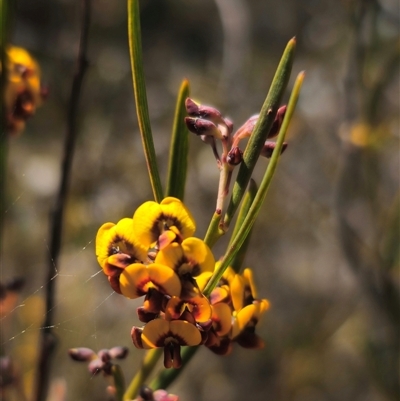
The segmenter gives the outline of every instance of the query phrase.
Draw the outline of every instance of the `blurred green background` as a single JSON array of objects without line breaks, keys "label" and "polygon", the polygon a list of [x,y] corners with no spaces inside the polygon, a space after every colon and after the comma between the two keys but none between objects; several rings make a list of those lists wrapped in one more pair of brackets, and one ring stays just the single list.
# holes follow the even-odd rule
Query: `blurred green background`
[{"label": "blurred green background", "polygon": [[[261,107],[285,45],[295,35],[299,44],[289,89],[299,71],[307,71],[297,110],[288,133],[289,148],[284,154],[253,235],[246,263],[254,269],[260,297],[269,299],[272,306],[258,326],[258,332],[267,342],[263,351],[248,351],[236,346],[232,354],[222,358],[202,348],[171,390],[185,401],[265,401],[382,401],[399,399],[399,197],[399,3],[394,0],[285,0],[142,0],[141,5],[142,37],[150,114],[161,173],[166,171],[170,135],[177,91],[183,78],[190,79],[192,98],[214,106],[234,122],[236,129]],[[66,400],[107,400],[103,377],[91,378],[85,366],[69,360],[67,349],[83,345],[97,350],[118,345],[128,345],[132,353],[122,364],[127,380],[134,374],[144,353],[131,345],[130,328],[138,322],[135,311],[139,303],[113,293],[95,259],[94,240],[99,225],[131,216],[138,205],[152,197],[139,136],[131,82],[124,1],[98,0],[92,2],[87,72],[79,108],[79,134],[67,207],[60,266],[55,273],[57,300],[55,307],[55,331],[60,341],[52,370],[52,380],[66,389]],[[49,213],[54,204],[59,179],[67,109],[79,43],[82,3],[76,0],[19,0],[15,9],[12,43],[27,48],[41,64],[43,81],[49,88],[49,98],[27,125],[25,133],[10,140],[9,151],[2,277],[24,276],[27,282],[16,308],[2,322],[5,350],[15,358],[28,385],[32,377],[37,343],[45,311],[43,303],[46,263],[49,247]],[[215,204],[219,174],[210,148],[193,136],[191,140],[186,202],[198,224],[196,235],[203,238]],[[253,177],[259,181],[268,162],[261,159]],[[228,238],[224,238],[214,251],[217,258],[223,254]]]}]

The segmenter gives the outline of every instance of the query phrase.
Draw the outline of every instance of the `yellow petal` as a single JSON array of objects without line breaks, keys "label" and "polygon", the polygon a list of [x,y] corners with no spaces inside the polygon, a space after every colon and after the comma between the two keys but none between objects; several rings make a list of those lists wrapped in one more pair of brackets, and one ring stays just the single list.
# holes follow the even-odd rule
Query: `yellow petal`
[{"label": "yellow petal", "polygon": [[152,348],[163,347],[165,344],[165,339],[169,336],[170,332],[169,322],[163,319],[154,319],[146,324],[143,330],[141,338],[142,342],[144,348]]},{"label": "yellow petal", "polygon": [[169,321],[171,320],[178,319],[182,314],[185,308],[185,301],[181,300],[179,297],[173,296],[168,302],[165,308],[165,319]]},{"label": "yellow petal", "polygon": [[123,253],[127,253],[131,255],[138,261],[145,262],[147,258],[148,247],[141,243],[138,238],[135,227],[133,223],[133,219],[129,218],[123,218],[117,223],[116,228],[116,237],[114,241],[118,242],[120,247],[126,247],[119,250]]},{"label": "yellow petal", "polygon": [[238,312],[232,326],[232,338],[234,338],[238,336],[246,327],[250,322],[255,315],[256,311],[256,306],[252,304],[245,307]]},{"label": "yellow petal", "polygon": [[183,238],[187,238],[192,236],[196,229],[196,227],[194,219],[190,212],[187,208],[179,199],[172,197],[166,197],[160,204],[162,208],[163,214],[171,218],[177,222],[170,225],[175,225],[179,230],[180,233]]},{"label": "yellow petal", "polygon": [[96,254],[98,262],[102,268],[105,262],[110,255],[110,249],[109,249],[112,236],[115,229],[115,224],[110,222],[102,225],[99,229],[96,236]]},{"label": "yellow petal", "polygon": [[270,305],[269,301],[266,299],[260,299],[262,300],[257,300],[253,301],[253,305],[254,304],[256,308],[255,312],[255,316],[257,320],[258,321],[262,315],[264,313],[269,309]]},{"label": "yellow petal", "polygon": [[197,323],[204,323],[210,320],[212,313],[211,305],[206,297],[202,296],[196,296],[185,301],[189,310]]},{"label": "yellow petal", "polygon": [[143,246],[148,248],[152,246],[153,243],[157,241],[160,234],[161,234],[158,224],[162,224],[161,218],[162,216],[162,210],[159,204],[153,201],[147,201],[140,206],[135,212],[133,216],[133,225],[135,228],[135,233],[139,241]]},{"label": "yellow petal", "polygon": [[212,306],[212,314],[213,326],[218,335],[222,337],[226,335],[230,332],[232,325],[232,312],[230,307],[225,303],[218,303]]},{"label": "yellow petal", "polygon": [[212,305],[228,300],[228,298],[230,294],[229,288],[227,285],[223,285],[225,286],[215,288],[212,292],[210,298],[211,303]]},{"label": "yellow petal", "polygon": [[113,259],[109,259],[108,257],[116,254],[125,254],[131,256],[131,261],[130,263],[139,261],[141,262],[145,262],[147,258],[147,251],[148,249],[138,242],[133,229],[132,219],[124,218],[115,225],[114,223],[106,223],[102,225],[98,231],[96,238],[96,253],[99,264],[104,269],[106,263],[111,264]]},{"label": "yellow petal", "polygon": [[133,299],[145,295],[151,285],[151,281],[149,275],[148,268],[144,265],[139,263],[135,263],[130,265],[122,271],[119,279],[120,289],[121,292],[125,297]]},{"label": "yellow petal", "polygon": [[211,272],[205,272],[203,273],[202,273],[195,278],[195,280],[200,291],[200,292],[204,292],[203,291],[211,277],[213,273]]},{"label": "yellow petal", "polygon": [[238,312],[246,305],[243,305],[244,296],[245,284],[243,277],[237,274],[236,274],[232,280],[230,284],[231,297],[234,309]]},{"label": "yellow petal", "polygon": [[174,242],[165,248],[159,251],[154,262],[168,266],[173,270],[177,270],[178,267],[183,258],[183,250],[180,244]]},{"label": "yellow petal", "polygon": [[171,333],[173,334],[174,338],[178,339],[180,345],[184,345],[193,346],[199,345],[201,341],[201,335],[199,330],[192,324],[188,322],[180,320],[174,320],[169,322],[170,328]]},{"label": "yellow petal", "polygon": [[181,283],[178,277],[172,269],[166,266],[159,264],[154,263],[147,267],[151,281],[159,291],[167,295],[172,296],[179,296],[181,291]]},{"label": "yellow petal", "polygon": [[242,274],[242,275],[245,279],[246,283],[250,288],[251,294],[253,299],[257,299],[258,294],[255,286],[255,283],[252,270],[249,268],[245,268]]},{"label": "yellow petal", "polygon": [[[225,281],[229,284],[234,278],[236,274],[234,270],[229,266],[225,271],[223,275],[223,281]],[[216,265],[220,264],[219,260],[217,263],[216,261]]]},{"label": "yellow petal", "polygon": [[[182,242],[182,246],[185,260],[187,260],[187,264],[185,265],[193,277],[195,277],[204,272],[213,272],[215,265],[215,260],[213,255],[209,247],[203,241],[195,237],[191,237],[186,239]],[[181,272],[184,274],[185,272]]]}]

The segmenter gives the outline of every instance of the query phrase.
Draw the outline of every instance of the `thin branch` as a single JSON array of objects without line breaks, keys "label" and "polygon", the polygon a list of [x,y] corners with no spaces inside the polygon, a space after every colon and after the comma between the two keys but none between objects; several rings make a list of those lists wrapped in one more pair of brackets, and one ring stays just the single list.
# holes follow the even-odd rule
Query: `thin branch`
[{"label": "thin branch", "polygon": [[[348,222],[346,211],[353,199],[357,187],[364,189],[369,183],[365,180],[361,180],[364,149],[354,145],[348,141],[344,141],[341,152],[342,161],[339,173],[335,203],[337,218],[340,244],[349,265],[366,291],[370,298],[389,320],[396,335],[400,335],[400,297],[398,288],[387,272],[382,267],[382,261],[377,257],[371,257],[371,252],[365,252],[365,242],[355,231]],[[365,62],[365,46],[362,41],[364,23],[368,10],[368,5],[361,0],[353,16],[353,42],[350,50],[346,76],[344,80],[345,88],[345,109],[344,113],[346,125],[350,128],[357,121],[364,116],[362,109],[362,99],[366,89],[362,82],[359,78],[362,74]],[[375,106],[379,105],[376,100]]]},{"label": "thin branch", "polygon": [[90,20],[91,0],[83,0],[82,5],[83,11],[79,49],[77,61],[77,68],[73,79],[71,93],[68,107],[67,122],[67,129],[64,147],[64,152],[62,166],[62,171],[59,189],[54,209],[51,215],[51,229],[50,233],[51,237],[50,252],[48,260],[47,274],[45,282],[46,298],[46,316],[43,326],[40,348],[36,381],[35,398],[36,401],[45,401],[48,389],[50,368],[51,361],[57,341],[52,329],[53,327],[54,305],[56,285],[55,274],[59,271],[58,260],[60,255],[64,213],[69,185],[73,158],[77,133],[77,119],[79,103],[84,76],[88,66],[87,54],[88,38]]}]

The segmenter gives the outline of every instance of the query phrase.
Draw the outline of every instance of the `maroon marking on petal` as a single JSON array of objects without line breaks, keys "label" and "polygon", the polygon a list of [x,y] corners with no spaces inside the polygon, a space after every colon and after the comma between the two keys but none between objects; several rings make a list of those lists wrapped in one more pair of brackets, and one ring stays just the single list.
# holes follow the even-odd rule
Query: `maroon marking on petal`
[{"label": "maroon marking on petal", "polygon": [[108,280],[110,284],[112,289],[116,292],[120,294],[122,294],[121,289],[120,291],[119,277],[108,276]]},{"label": "maroon marking on petal", "polygon": [[146,291],[144,288],[148,283],[152,283],[150,279],[145,279],[147,280],[142,280],[141,282],[137,283],[136,291],[139,296],[142,296],[147,294],[149,290],[147,289]]},{"label": "maroon marking on petal", "polygon": [[144,348],[143,345],[141,337],[143,330],[144,329],[134,326],[133,326],[131,330],[131,336],[133,343],[134,344],[136,348],[142,349]]},{"label": "maroon marking on petal", "polygon": [[168,343],[168,345],[164,347],[164,367],[167,368],[171,368],[173,365],[173,355],[171,351],[172,351],[169,345]]},{"label": "maroon marking on petal", "polygon": [[224,338],[220,339],[219,345],[217,345],[209,346],[208,348],[216,354],[219,355],[228,355],[232,350],[232,341],[228,338]]},{"label": "maroon marking on petal", "polygon": [[247,328],[242,332],[241,332],[239,336],[235,339],[233,341],[237,342],[241,347],[249,349],[260,349],[264,347],[264,341],[256,334],[255,334],[254,330],[248,330]]},{"label": "maroon marking on petal", "polygon": [[173,349],[173,367],[176,369],[180,368],[182,365],[182,361],[180,353],[180,345],[175,343],[172,343]]},{"label": "maroon marking on petal", "polygon": [[137,310],[137,314],[140,321],[146,323],[151,322],[149,321],[153,320],[158,317],[158,313],[155,313],[146,311],[144,307],[138,307]]}]

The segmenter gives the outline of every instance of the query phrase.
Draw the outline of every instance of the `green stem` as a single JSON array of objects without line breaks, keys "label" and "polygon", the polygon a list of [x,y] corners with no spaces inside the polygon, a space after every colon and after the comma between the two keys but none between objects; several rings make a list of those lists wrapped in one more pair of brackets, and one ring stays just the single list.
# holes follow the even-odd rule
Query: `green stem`
[{"label": "green stem", "polygon": [[228,250],[224,256],[218,268],[214,273],[203,292],[205,296],[209,296],[218,283],[227,267],[228,267],[243,244],[251,229],[255,221],[263,203],[276,169],[287,130],[291,119],[300,93],[300,89],[304,78],[304,71],[298,75],[288,105],[287,109],[276,143],[276,145],[259,189],[243,222],[236,235],[231,242]]},{"label": "green stem", "polygon": [[153,370],[158,361],[163,354],[164,350],[163,348],[157,348],[148,350],[143,360],[141,368],[139,370],[132,380],[123,397],[123,401],[133,400],[137,395],[140,389]]},{"label": "green stem", "polygon": [[140,18],[139,4],[139,0],[128,0],[128,34],[130,57],[134,92],[138,122],[148,170],[154,197],[156,202],[160,202],[163,198],[163,193],[156,157],[150,122],[145,82],[142,57]]},{"label": "green stem", "polygon": [[207,231],[205,236],[204,241],[210,248],[212,248],[216,242],[224,233],[219,230],[219,226],[221,219],[222,216],[221,211],[215,211],[213,215]]},{"label": "green stem", "polygon": [[111,370],[114,382],[114,384],[116,391],[116,400],[119,401],[123,401],[123,397],[125,389],[125,381],[121,367],[118,365],[113,365]]},{"label": "green stem", "polygon": [[242,161],[234,187],[232,191],[232,195],[223,222],[223,230],[227,230],[234,215],[241,201],[246,189],[256,163],[260,155],[261,150],[264,145],[278,109],[285,90],[290,77],[296,44],[295,37],[288,42],[279,64],[267,96],[260,112],[260,116],[244,152]]}]

